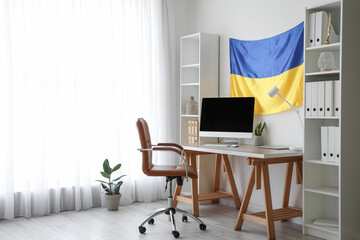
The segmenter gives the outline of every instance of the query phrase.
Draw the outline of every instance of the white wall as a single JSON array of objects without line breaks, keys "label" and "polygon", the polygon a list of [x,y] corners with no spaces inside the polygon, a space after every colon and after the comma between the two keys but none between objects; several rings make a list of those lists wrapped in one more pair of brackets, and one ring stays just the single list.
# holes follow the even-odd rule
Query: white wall
[{"label": "white wall", "polygon": [[[219,72],[220,90],[219,94],[224,97],[229,96],[230,86],[229,43],[229,38],[233,38],[243,40],[254,40],[266,38],[279,34],[292,28],[304,20],[305,13],[304,12],[305,6],[322,2],[318,0],[297,1],[299,0],[258,0],[254,1],[242,0],[174,0],[175,12],[175,28],[177,43],[176,57],[177,61],[177,81],[179,77],[179,40],[180,36],[198,32],[212,33],[220,35],[220,59]],[[267,123],[267,128],[264,134],[265,144],[274,145],[303,145],[303,130],[294,111],[288,111],[279,114],[263,115],[256,115],[255,122],[262,120]],[[285,176],[285,165],[272,165],[270,169],[273,203],[274,208],[281,207],[283,184]],[[250,172],[250,168],[245,159],[237,158],[232,161],[233,169],[239,193],[242,197],[244,193]],[[295,185],[295,173],[294,175],[290,200],[290,204],[298,207],[302,207],[302,202],[301,185]],[[263,208],[263,192],[262,191],[254,191],[251,201],[252,208],[258,207]],[[301,115],[304,108],[300,107]],[[231,204],[228,200],[224,202]],[[225,188],[229,189],[226,183]]]}]

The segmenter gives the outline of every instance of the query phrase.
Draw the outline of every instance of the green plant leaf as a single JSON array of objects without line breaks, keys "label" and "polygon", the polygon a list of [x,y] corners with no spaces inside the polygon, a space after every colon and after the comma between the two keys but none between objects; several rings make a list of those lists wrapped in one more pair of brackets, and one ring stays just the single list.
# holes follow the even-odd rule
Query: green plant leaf
[{"label": "green plant leaf", "polygon": [[265,127],[266,123],[265,125],[265,122],[264,122],[260,130],[261,130],[261,133]]},{"label": "green plant leaf", "polygon": [[109,164],[109,163],[108,159],[105,159],[103,163],[103,166],[104,172],[108,174],[109,176],[111,174],[112,170]]},{"label": "green plant leaf", "polygon": [[103,183],[101,183],[101,185],[104,190],[104,191],[109,192],[109,189],[107,185]]},{"label": "green plant leaf", "polygon": [[123,175],[113,180],[114,182],[120,179],[125,176],[127,175]]},{"label": "green plant leaf", "polygon": [[114,172],[118,170],[119,168],[120,170],[121,164],[117,164],[112,170],[112,172]]},{"label": "green plant leaf", "polygon": [[114,189],[113,194],[119,194],[121,185],[123,184],[123,181],[119,181],[115,186]]},{"label": "green plant leaf", "polygon": [[110,179],[110,175],[105,172],[100,172],[102,176],[108,179]]}]

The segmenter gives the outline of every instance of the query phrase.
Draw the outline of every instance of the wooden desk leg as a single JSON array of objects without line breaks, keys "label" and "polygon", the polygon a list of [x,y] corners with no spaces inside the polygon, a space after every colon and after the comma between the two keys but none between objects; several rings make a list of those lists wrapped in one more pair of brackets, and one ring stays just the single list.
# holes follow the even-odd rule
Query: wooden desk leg
[{"label": "wooden desk leg", "polygon": [[[213,192],[217,192],[219,190],[220,178],[221,159],[221,154],[216,154],[214,170],[214,179]],[[217,203],[220,201],[217,199],[213,200],[212,199],[212,203]]]},{"label": "wooden desk leg", "polygon": [[[283,197],[282,206],[284,208],[289,206],[289,201],[290,191],[292,179],[293,167],[294,163],[293,162],[289,162],[288,164],[287,162],[287,167],[285,181]],[[281,221],[285,222],[287,219]]]},{"label": "wooden desk leg", "polygon": [[234,202],[237,209],[239,209],[241,204],[239,196],[235,182],[232,171],[228,156],[228,155],[223,154],[222,156],[223,156],[224,163],[226,170],[227,174],[231,189],[233,197]]},{"label": "wooden desk leg", "polygon": [[269,173],[268,164],[263,162],[262,166],[262,170],[264,191],[265,208],[267,227],[268,239],[271,240],[275,240],[275,233],[274,222],[273,213],[272,202],[270,184]]},{"label": "wooden desk leg", "polygon": [[241,206],[237,219],[236,224],[234,229],[237,230],[241,230],[243,223],[243,214],[246,213],[250,199],[251,197],[255,182],[255,166],[253,166],[252,169],[247,188]]},{"label": "wooden desk leg", "polygon": [[[197,217],[199,216],[199,209],[198,192],[198,178],[194,179],[191,179],[191,183],[192,201],[192,205],[193,215]],[[190,165],[196,168],[196,155],[192,154],[190,156]]]},{"label": "wooden desk leg", "polygon": [[198,179],[191,179],[191,183],[192,199],[192,205],[193,215],[197,217],[199,216],[199,209],[198,192]]},{"label": "wooden desk leg", "polygon": [[299,161],[296,161],[296,167],[297,179],[296,177],[297,182],[295,183],[300,184],[302,184],[302,164],[301,160],[297,160]]},{"label": "wooden desk leg", "polygon": [[[182,188],[182,184],[181,186],[177,185],[176,186],[173,196],[173,207],[176,208],[178,203],[177,196],[179,196],[181,192]],[[182,181],[184,184],[184,177],[182,177]]]}]

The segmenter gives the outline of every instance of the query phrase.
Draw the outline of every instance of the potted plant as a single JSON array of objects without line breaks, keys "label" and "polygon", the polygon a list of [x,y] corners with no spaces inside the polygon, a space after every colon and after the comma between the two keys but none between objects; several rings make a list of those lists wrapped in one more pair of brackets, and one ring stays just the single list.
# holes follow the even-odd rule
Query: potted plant
[{"label": "potted plant", "polygon": [[264,145],[264,142],[262,134],[263,134],[263,131],[266,125],[265,122],[259,122],[256,126],[254,131],[255,135],[253,140],[253,144],[256,146]]},{"label": "potted plant", "polygon": [[105,194],[104,195],[106,205],[109,211],[117,211],[118,209],[120,199],[121,195],[120,192],[120,188],[123,183],[124,182],[119,180],[126,175],[123,175],[114,179],[112,179],[112,174],[116,171],[120,169],[121,165],[120,163],[118,164],[113,168],[111,168],[108,159],[105,159],[103,163],[103,171],[100,172],[102,176],[109,180],[107,181],[97,180],[97,181],[101,182],[101,186]]}]

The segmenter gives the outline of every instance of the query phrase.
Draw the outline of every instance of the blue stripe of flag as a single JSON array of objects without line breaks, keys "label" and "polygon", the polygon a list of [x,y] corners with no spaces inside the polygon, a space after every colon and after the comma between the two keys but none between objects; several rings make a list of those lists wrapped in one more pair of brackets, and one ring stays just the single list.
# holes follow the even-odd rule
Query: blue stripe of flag
[{"label": "blue stripe of flag", "polygon": [[304,24],[303,22],[295,27],[285,32],[270,38],[260,40],[250,41],[237,40],[235,39],[229,38],[230,50],[230,66],[231,74],[234,74],[250,78],[266,78],[276,76],[302,64],[303,62],[304,28]]}]

